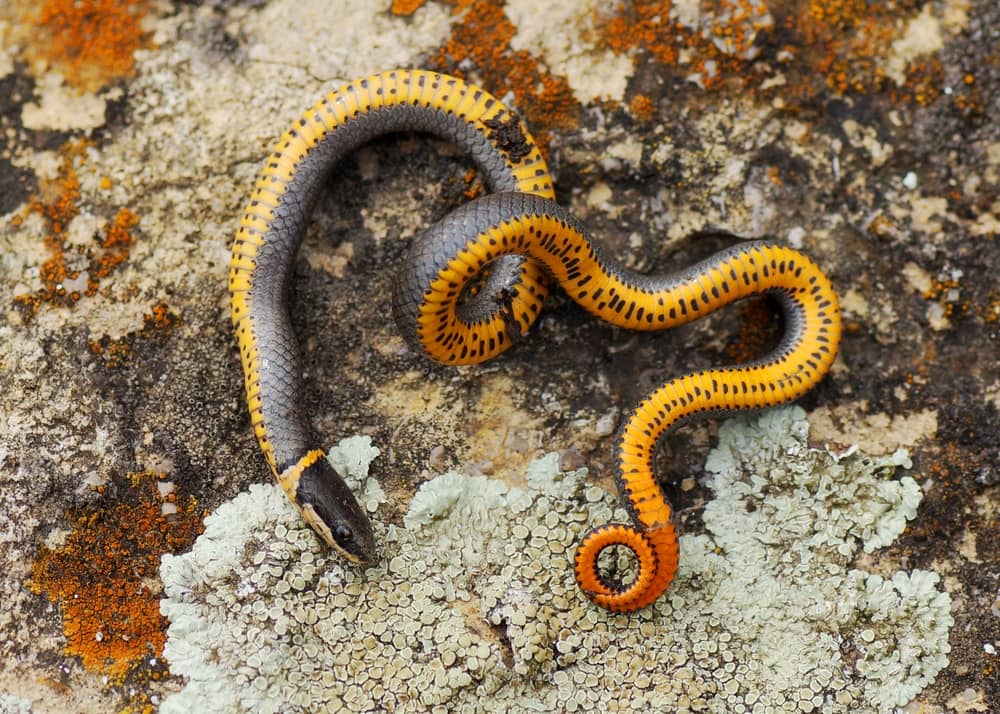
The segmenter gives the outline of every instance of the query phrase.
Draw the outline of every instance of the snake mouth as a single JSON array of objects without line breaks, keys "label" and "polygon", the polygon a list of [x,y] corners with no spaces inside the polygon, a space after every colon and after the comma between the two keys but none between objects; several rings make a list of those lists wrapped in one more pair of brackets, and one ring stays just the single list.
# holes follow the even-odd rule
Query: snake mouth
[{"label": "snake mouth", "polygon": [[[343,558],[356,565],[369,565],[377,559],[373,537],[369,546],[360,545],[350,548],[346,545],[342,545],[340,541],[347,541],[355,538],[354,529],[350,529],[350,535],[343,533],[344,525],[337,525],[332,528],[327,523],[317,512],[312,504],[304,504],[301,509],[304,520],[308,523],[324,542]],[[341,530],[339,542],[334,533],[335,528]]]}]

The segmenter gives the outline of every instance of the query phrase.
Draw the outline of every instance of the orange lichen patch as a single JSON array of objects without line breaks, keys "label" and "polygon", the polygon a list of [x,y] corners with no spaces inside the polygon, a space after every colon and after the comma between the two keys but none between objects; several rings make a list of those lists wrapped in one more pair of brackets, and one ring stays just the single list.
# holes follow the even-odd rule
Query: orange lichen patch
[{"label": "orange lichen patch", "polygon": [[[883,60],[871,48],[877,43],[869,39],[871,35],[864,32],[859,32],[860,41],[852,40],[847,50],[843,50],[838,43],[833,43],[832,49],[814,60],[814,65],[821,76],[825,77],[827,87],[836,93],[842,95],[851,92],[862,94],[879,92],[884,88],[886,77],[881,65]],[[880,28],[873,23],[868,23],[870,31],[884,33],[885,42],[892,41],[892,32],[886,28]]]},{"label": "orange lichen patch", "polygon": [[725,52],[726,56],[736,56],[742,59],[751,54],[757,34],[770,28],[772,24],[769,17],[767,3],[760,0],[717,0],[715,11],[700,34],[702,42],[698,48],[707,56],[712,56],[706,49],[717,49]]},{"label": "orange lichen patch", "polygon": [[393,0],[390,9],[391,13],[400,16],[408,16],[413,14],[418,9],[425,4],[426,0]]},{"label": "orange lichen patch", "polygon": [[466,187],[463,191],[463,195],[467,200],[472,200],[482,195],[484,188],[482,182],[477,179],[477,175],[475,169],[469,169],[466,173],[463,178]]},{"label": "orange lichen patch", "polygon": [[[828,88],[839,94],[855,93],[868,94],[893,89],[891,96],[894,101],[927,104],[937,97],[943,84],[943,74],[938,71],[940,64],[935,57],[915,60],[906,70],[907,78],[902,87],[897,87],[889,81],[884,70],[893,41],[898,39],[905,24],[899,15],[907,10],[897,4],[869,3],[858,0],[841,0],[834,2],[811,0],[809,7],[796,18],[788,17],[789,28],[798,32],[804,38],[799,59],[825,77]],[[803,75],[796,89],[804,88],[810,79]],[[917,11],[921,6],[917,5],[910,11]]]},{"label": "orange lichen patch", "polygon": [[760,0],[716,0],[712,14],[706,15],[700,27],[693,29],[670,20],[673,0],[637,0],[630,3],[619,3],[616,14],[610,17],[598,17],[597,22],[605,44],[616,53],[623,54],[643,49],[662,64],[677,65],[682,51],[690,58],[685,66],[707,90],[721,87],[728,78],[740,75],[745,83],[753,74],[751,58],[755,53],[753,47],[757,34],[770,28],[766,4]]},{"label": "orange lichen patch", "polygon": [[509,91],[513,93],[518,108],[522,111],[538,142],[544,151],[549,141],[549,130],[561,128],[566,129],[576,126],[579,105],[573,95],[566,78],[551,74],[541,68],[536,58],[527,51],[513,49],[510,44],[516,29],[504,12],[502,0],[475,0],[457,3],[456,12],[464,13],[461,20],[454,25],[449,40],[429,61],[430,67],[465,78],[464,66],[470,62],[482,76],[482,83],[494,94],[501,97]]},{"label": "orange lichen patch", "polygon": [[105,335],[98,340],[88,340],[88,348],[93,354],[103,357],[105,367],[112,368],[131,365],[134,360],[134,354],[132,342],[126,337],[114,340]]},{"label": "orange lichen patch", "polygon": [[142,21],[148,5],[147,0],[44,0],[27,20],[36,29],[27,51],[29,59],[46,61],[54,66],[64,76],[68,83],[83,91],[93,91],[116,79],[131,76],[134,70],[134,54],[136,50],[150,45],[142,28]]},{"label": "orange lichen patch", "polygon": [[45,220],[47,229],[44,241],[51,254],[41,267],[40,277],[45,287],[36,293],[17,296],[14,301],[20,305],[28,307],[31,314],[36,311],[39,303],[44,300],[51,300],[61,292],[65,295],[62,283],[68,276],[63,247],[65,226],[80,212],[77,205],[80,195],[80,184],[73,162],[73,157],[67,148],[63,154],[60,179],[47,187],[50,193],[54,190],[56,195],[46,202],[36,197],[31,197],[22,216],[16,217],[12,227],[19,227],[28,215],[37,214]]},{"label": "orange lichen patch", "polygon": [[807,13],[820,25],[845,29],[849,29],[855,26],[865,15],[867,8],[868,0],[808,0]]},{"label": "orange lichen patch", "polygon": [[96,293],[99,279],[107,277],[121,264],[127,259],[134,239],[130,231],[138,224],[138,216],[126,208],[120,208],[114,219],[105,226],[100,244],[101,251],[95,255],[89,270],[90,278],[87,294],[92,295]]},{"label": "orange lichen patch", "polygon": [[889,95],[897,104],[906,101],[912,101],[923,106],[929,105],[940,96],[944,82],[944,71],[940,60],[934,56],[922,61],[915,61],[908,67],[905,81],[902,87],[891,86]]},{"label": "orange lichen patch", "polygon": [[112,339],[106,335],[88,342],[88,348],[94,354],[102,357],[106,368],[115,368],[131,365],[134,361],[136,345],[140,342],[147,342],[154,339],[161,340],[172,335],[175,328],[181,321],[180,316],[170,310],[166,303],[161,302],[154,305],[149,313],[144,315],[142,328],[117,339]]},{"label": "orange lichen patch", "polygon": [[[678,68],[706,89],[717,89],[734,79],[745,90],[755,91],[780,68],[785,81],[763,91],[766,96],[779,96],[790,104],[811,99],[826,88],[839,94],[883,92],[891,83],[884,70],[893,44],[905,27],[905,15],[919,12],[923,3],[875,3],[864,0],[801,0],[789,2],[754,0],[718,0],[700,17],[697,28],[671,21],[674,0],[620,0],[610,15],[602,8],[596,18],[602,43],[618,54],[646,52],[657,62]],[[944,77],[936,71],[936,58],[921,58],[907,66],[907,80],[894,100],[928,103],[938,97]]]},{"label": "orange lichen patch", "polygon": [[173,330],[180,322],[180,318],[168,308],[166,304],[161,302],[153,306],[151,312],[144,317],[144,326],[140,334],[145,336],[146,331],[171,334]]},{"label": "orange lichen patch", "polygon": [[797,34],[802,42],[791,51],[811,71],[795,74],[798,80],[791,89],[791,93],[805,97],[815,96],[823,88],[815,80],[815,73],[824,78],[826,87],[837,94],[874,92],[883,90],[885,81],[883,53],[897,34],[897,27],[886,24],[876,17],[862,14],[863,8],[858,8],[854,2],[833,3],[824,8],[822,3],[812,2],[797,15],[789,15],[785,22],[786,29]]},{"label": "orange lichen patch", "polygon": [[985,116],[986,108],[980,89],[973,74],[967,72],[963,77],[962,84],[954,94],[953,101],[956,108],[967,118],[981,119]]},{"label": "orange lichen patch", "polygon": [[923,298],[939,303],[943,309],[944,316],[950,318],[964,315],[970,307],[970,301],[961,299],[961,291],[958,280],[934,280],[931,287],[923,293]]},{"label": "orange lichen patch", "polygon": [[[125,207],[94,236],[95,246],[77,246],[71,254],[66,243],[66,229],[70,221],[79,213],[80,185],[78,174],[78,163],[85,154],[86,142],[73,142],[63,147],[59,178],[43,188],[43,196],[48,195],[48,199],[36,196],[30,198],[23,215],[12,220],[12,228],[23,226],[23,219],[32,213],[41,216],[45,222],[45,244],[51,254],[38,271],[43,287],[33,292],[15,296],[14,301],[26,319],[33,317],[44,303],[70,307],[84,296],[93,296],[98,292],[101,280],[108,277],[128,258],[134,238],[132,230],[138,223],[138,217]],[[66,283],[76,283],[85,272],[86,280],[71,289],[66,288]],[[86,267],[79,269],[70,268],[70,263],[78,265],[86,260]]]},{"label": "orange lichen patch", "polygon": [[895,221],[884,213],[880,212],[874,216],[867,226],[867,232],[874,237],[883,238],[895,238],[901,235],[901,228]]},{"label": "orange lichen patch", "polygon": [[656,106],[649,96],[641,94],[636,94],[629,103],[629,109],[633,116],[638,120],[644,122],[648,121],[653,118],[656,110]]},{"label": "orange lichen patch", "polygon": [[992,291],[989,295],[986,304],[980,309],[980,316],[985,323],[993,323],[1000,322],[1000,292]]},{"label": "orange lichen patch", "polygon": [[188,548],[203,529],[196,501],[189,497],[171,507],[169,516],[163,515],[165,501],[156,485],[166,477],[162,474],[141,473],[128,476],[129,484],[117,489],[119,500],[83,510],[70,516],[73,527],[64,544],[56,548],[43,547],[33,565],[29,587],[37,594],[43,594],[61,606],[66,655],[79,657],[86,668],[108,676],[118,683],[145,660],[162,655],[167,622],[159,611],[159,560],[164,553],[176,553]]},{"label": "orange lichen patch", "polygon": [[[921,517],[909,524],[906,531],[907,535],[920,540],[933,540],[960,527],[961,519],[956,517],[955,510],[962,511],[969,499],[968,490],[972,480],[969,476],[978,472],[987,464],[982,452],[965,444],[956,443],[952,440],[942,440],[942,446],[939,452],[922,461],[922,469],[935,485],[938,497],[921,504]],[[977,436],[971,428],[962,437],[968,440],[975,440]]]},{"label": "orange lichen patch", "polygon": [[936,302],[942,307],[944,316],[948,318],[956,318],[968,315],[975,315],[983,322],[988,324],[1000,322],[1000,292],[992,290],[981,297],[969,295],[972,291],[966,287],[964,295],[963,290],[958,280],[934,280],[930,288],[922,294],[925,299]]},{"label": "orange lichen patch", "polygon": [[677,41],[687,33],[681,25],[670,23],[669,18],[673,0],[637,0],[631,3],[619,3],[617,15],[606,18],[598,18],[598,25],[602,33],[605,44],[618,54],[624,54],[638,48],[643,48],[663,64],[672,65],[677,61]]}]

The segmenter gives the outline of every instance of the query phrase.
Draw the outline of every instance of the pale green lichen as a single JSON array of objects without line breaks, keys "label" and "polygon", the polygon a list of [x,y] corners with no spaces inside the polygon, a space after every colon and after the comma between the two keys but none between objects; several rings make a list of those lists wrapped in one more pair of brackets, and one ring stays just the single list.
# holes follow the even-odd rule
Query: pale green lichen
[{"label": "pale green lichen", "polygon": [[335,446],[328,450],[327,459],[336,471],[344,478],[346,483],[367,511],[374,513],[378,505],[386,501],[386,495],[377,480],[367,477],[370,463],[382,452],[372,444],[370,436],[351,436],[342,440]]},{"label": "pale green lichen", "polygon": [[0,694],[0,714],[30,714],[32,710],[31,702],[14,695],[10,695]]},{"label": "pale green lichen", "polygon": [[916,508],[920,493],[910,478],[890,479],[906,455],[871,460],[857,453],[836,457],[809,447],[802,410],[784,409],[726,423],[708,463],[708,486],[716,495],[704,512],[705,534],[681,537],[681,568],[672,589],[651,608],[631,615],[609,613],[591,606],[579,593],[571,571],[572,554],[581,532],[591,525],[626,518],[615,497],[587,483],[585,471],[559,473],[555,454],[533,463],[520,489],[489,478],[447,473],[421,486],[401,526],[375,524],[382,551],[380,564],[363,572],[347,567],[324,550],[274,486],[255,486],[206,518],[206,530],[189,554],[163,559],[165,597],[160,608],[171,621],[165,653],[173,672],[188,678],[186,689],[163,702],[166,714],[193,708],[217,711],[554,711],[637,709],[745,712],[767,711],[884,712],[914,696],[946,664],[950,601],[931,572],[898,573],[890,580],[848,568],[858,549],[890,542]]},{"label": "pale green lichen", "polygon": [[[840,457],[807,447],[808,425],[799,409],[767,411],[753,421],[731,420],[720,428],[719,445],[708,457],[709,485],[718,496],[705,508],[704,521],[712,539],[698,542],[706,554],[721,549],[729,561],[715,598],[727,609],[740,612],[760,610],[762,606],[802,613],[802,619],[783,619],[775,612],[761,650],[765,663],[779,671],[792,666],[790,686],[806,661],[825,679],[833,662],[856,667],[863,676],[865,700],[886,706],[906,704],[947,662],[947,633],[952,623],[949,595],[935,591],[938,575],[921,571],[896,574],[890,583],[877,575],[845,568],[861,548],[867,554],[894,541],[914,516],[922,494],[913,478],[888,479],[897,467],[912,465],[903,449],[887,457],[867,457],[852,449]],[[844,661],[835,645],[837,640],[858,651],[858,661]],[[741,558],[753,568],[733,568]],[[829,646],[814,647],[819,635]],[[791,650],[797,662],[787,661]]]}]

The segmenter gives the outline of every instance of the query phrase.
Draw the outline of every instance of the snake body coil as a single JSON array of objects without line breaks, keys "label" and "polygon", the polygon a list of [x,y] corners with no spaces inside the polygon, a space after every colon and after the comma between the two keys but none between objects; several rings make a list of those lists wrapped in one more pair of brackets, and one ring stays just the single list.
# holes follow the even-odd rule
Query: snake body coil
[{"label": "snake body coil", "polygon": [[[636,610],[653,602],[669,585],[677,568],[678,552],[672,509],[654,478],[653,463],[655,445],[666,432],[693,417],[776,405],[799,397],[819,381],[833,363],[840,335],[840,318],[836,296],[828,279],[809,258],[787,247],[760,242],[738,244],[678,273],[656,277],[635,273],[603,255],[579,223],[558,204],[533,195],[500,192],[462,206],[425,232],[413,245],[396,293],[397,320],[409,342],[432,358],[450,362],[467,355],[475,357],[495,340],[487,327],[466,321],[455,304],[466,282],[501,255],[525,255],[544,266],[572,299],[596,316],[621,327],[637,330],[660,330],[689,322],[749,295],[773,295],[784,314],[785,332],[778,346],[762,359],[730,367],[705,370],[673,379],[646,397],[632,412],[615,439],[615,478],[635,525],[610,524],[593,529],[583,538],[575,559],[576,578],[586,595],[599,605],[614,610]],[[602,576],[596,564],[599,553],[611,544],[629,547],[638,559],[638,576],[626,587]]]},{"label": "snake body coil", "polygon": [[[340,158],[375,136],[395,131],[422,131],[452,140],[472,156],[493,193],[457,209],[415,241],[397,282],[392,306],[401,330],[414,347],[439,362],[465,364],[484,361],[507,349],[537,318],[551,276],[584,308],[603,319],[629,329],[658,330],[686,323],[743,297],[765,293],[775,296],[785,316],[785,334],[778,347],[762,359],[736,366],[702,371],[671,380],[641,402],[620,430],[616,440],[616,479],[634,522],[596,527],[583,538],[575,560],[576,578],[587,597],[612,610],[635,610],[650,604],[669,586],[677,567],[677,540],[670,506],[656,482],[652,468],[655,445],[665,432],[695,415],[771,406],[799,397],[823,377],[835,357],[841,330],[836,296],[827,278],[812,261],[792,249],[766,243],[746,243],[730,248],[686,270],[667,276],[644,276],[628,270],[602,254],[575,219],[554,202],[551,180],[541,154],[524,127],[491,95],[456,78],[424,71],[396,70],[354,82],[322,98],[285,135],[261,172],[234,243],[230,274],[231,309],[243,363],[248,404],[256,436],[272,470],[289,497],[324,540],[354,562],[370,562],[376,553],[369,520],[313,441],[301,403],[298,350],[287,310],[288,281],[304,228],[324,178]],[[597,566],[599,552],[611,545],[627,546],[638,559],[638,576],[624,586],[602,575]]]}]

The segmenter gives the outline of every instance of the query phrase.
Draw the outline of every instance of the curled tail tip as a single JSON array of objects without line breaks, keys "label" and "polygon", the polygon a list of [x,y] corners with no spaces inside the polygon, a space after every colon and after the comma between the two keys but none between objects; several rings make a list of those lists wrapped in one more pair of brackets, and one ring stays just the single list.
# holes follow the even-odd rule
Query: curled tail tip
[{"label": "curled tail tip", "polygon": [[[582,593],[600,607],[617,612],[633,612],[649,606],[664,593],[673,580],[677,564],[677,545],[675,533],[671,524],[654,529],[640,529],[631,525],[607,524],[592,529],[585,534],[578,547],[574,560],[575,577]],[[602,574],[598,567],[598,559],[602,550],[613,545],[619,545],[631,551],[637,562],[638,571],[634,581],[626,586],[616,583]]]}]

